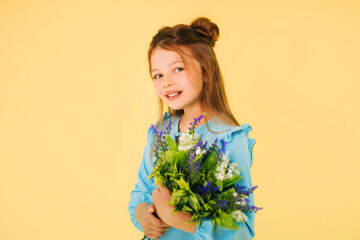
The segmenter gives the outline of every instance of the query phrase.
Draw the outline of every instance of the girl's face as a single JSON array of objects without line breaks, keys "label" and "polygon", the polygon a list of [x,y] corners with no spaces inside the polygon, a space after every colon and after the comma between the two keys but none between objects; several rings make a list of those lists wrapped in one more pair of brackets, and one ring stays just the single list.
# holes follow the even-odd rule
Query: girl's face
[{"label": "girl's face", "polygon": [[199,109],[199,102],[198,98],[203,86],[203,81],[201,69],[201,65],[194,59],[189,59],[189,67],[192,69],[185,69],[185,65],[180,56],[177,52],[163,49],[158,47],[153,50],[151,57],[151,75],[154,81],[155,90],[157,94],[167,106],[174,110],[185,109],[183,111]]}]

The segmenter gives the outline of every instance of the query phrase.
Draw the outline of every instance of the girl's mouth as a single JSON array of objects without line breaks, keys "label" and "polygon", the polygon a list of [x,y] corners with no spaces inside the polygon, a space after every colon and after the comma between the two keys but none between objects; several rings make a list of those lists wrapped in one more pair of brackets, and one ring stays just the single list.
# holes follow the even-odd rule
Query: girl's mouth
[{"label": "girl's mouth", "polygon": [[182,92],[182,91],[168,95],[166,95],[167,99],[171,100],[176,98],[180,96]]}]

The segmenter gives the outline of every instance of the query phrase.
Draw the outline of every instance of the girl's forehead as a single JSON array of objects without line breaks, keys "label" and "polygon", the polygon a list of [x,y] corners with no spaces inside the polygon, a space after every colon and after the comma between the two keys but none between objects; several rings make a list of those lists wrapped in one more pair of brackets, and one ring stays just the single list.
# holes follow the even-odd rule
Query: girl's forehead
[{"label": "girl's forehead", "polygon": [[154,62],[156,62],[163,59],[169,60],[173,60],[173,59],[177,60],[181,60],[181,57],[176,51],[159,48],[155,48],[152,53],[151,57],[151,61]]},{"label": "girl's forehead", "polygon": [[177,51],[173,50],[165,49],[158,47],[157,47],[152,51],[151,56],[151,66],[155,67],[158,66],[164,66],[166,67],[170,64],[176,62],[180,62],[184,63],[184,61],[189,63],[193,61],[192,55],[190,51],[188,49],[184,48],[180,50],[182,54],[180,55]]}]

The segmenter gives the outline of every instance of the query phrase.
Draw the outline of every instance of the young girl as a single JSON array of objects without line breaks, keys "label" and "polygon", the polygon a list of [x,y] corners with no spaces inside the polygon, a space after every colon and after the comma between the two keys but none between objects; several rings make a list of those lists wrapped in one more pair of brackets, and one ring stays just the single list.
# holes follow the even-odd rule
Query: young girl
[{"label": "young girl", "polygon": [[[190,127],[190,123],[205,112],[204,116],[194,130],[211,144],[216,139],[226,142],[226,149],[229,153],[230,162],[237,162],[241,169],[240,174],[243,178],[235,184],[252,187],[250,169],[252,165],[252,149],[256,141],[249,138],[248,133],[253,129],[247,124],[239,124],[231,112],[227,102],[223,80],[213,48],[219,35],[219,30],[216,24],[205,18],[201,17],[196,19],[189,25],[180,24],[172,27],[162,27],[153,38],[149,48],[148,55],[150,74],[153,80],[156,93],[159,97],[160,115],[156,126],[158,130],[164,129],[172,119],[173,126],[169,135],[176,141],[180,134]],[[237,222],[240,228],[236,230],[229,230],[216,226],[214,230],[210,219],[205,219],[201,225],[187,223],[193,216],[184,212],[170,213],[176,207],[166,204],[171,198],[171,192],[163,186],[154,185],[154,179],[148,179],[148,175],[152,172],[154,160],[152,152],[155,134],[151,126],[148,131],[147,140],[142,159],[138,172],[138,179],[134,189],[130,195],[129,210],[132,221],[136,228],[152,239],[190,240],[195,239],[252,239],[254,235],[254,213],[245,213],[248,219],[246,223]],[[163,102],[168,106],[168,110],[163,116]],[[249,197],[250,204],[254,205],[254,198],[251,193]],[[158,217],[154,215],[155,211]]]}]

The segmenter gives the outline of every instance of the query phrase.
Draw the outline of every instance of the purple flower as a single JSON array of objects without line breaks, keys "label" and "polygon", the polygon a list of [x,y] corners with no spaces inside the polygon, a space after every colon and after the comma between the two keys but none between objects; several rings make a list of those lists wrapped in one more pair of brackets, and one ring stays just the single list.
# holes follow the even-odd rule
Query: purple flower
[{"label": "purple flower", "polygon": [[205,195],[209,194],[213,192],[215,192],[219,190],[219,187],[214,187],[210,184],[209,180],[206,180],[206,184],[205,187],[199,186],[198,189],[198,193],[204,196]]},{"label": "purple flower", "polygon": [[203,117],[203,115],[201,115],[197,118],[194,118],[194,124],[196,125],[200,122]]},{"label": "purple flower", "polygon": [[[200,139],[195,146],[194,148],[196,151],[197,147],[199,147],[202,143],[202,141]],[[202,136],[202,135],[201,134],[201,136]]]},{"label": "purple flower", "polygon": [[194,152],[192,150],[190,153],[188,162],[190,163],[191,162],[194,160],[195,160]]},{"label": "purple flower", "polygon": [[225,141],[220,141],[222,142],[221,147],[218,151],[220,153],[221,152],[225,153],[225,149],[226,143]]},{"label": "purple flower", "polygon": [[203,117],[203,115],[201,115],[197,118],[194,118],[194,122],[191,122],[190,124],[191,126],[189,128],[190,132],[193,132],[195,128],[195,127],[200,121]]},{"label": "purple flower", "polygon": [[255,186],[248,190],[251,192],[253,192],[258,186],[257,185]]},{"label": "purple flower", "polygon": [[158,134],[159,133],[155,127],[156,126],[152,125],[151,126],[155,134]]},{"label": "purple flower", "polygon": [[217,147],[217,144],[219,140],[220,139],[216,138],[213,144],[214,147]]},{"label": "purple flower", "polygon": [[218,202],[217,205],[219,208],[227,208],[227,200],[222,200]]},{"label": "purple flower", "polygon": [[166,134],[170,134],[171,128],[172,120],[170,120],[168,126],[166,128]]}]

